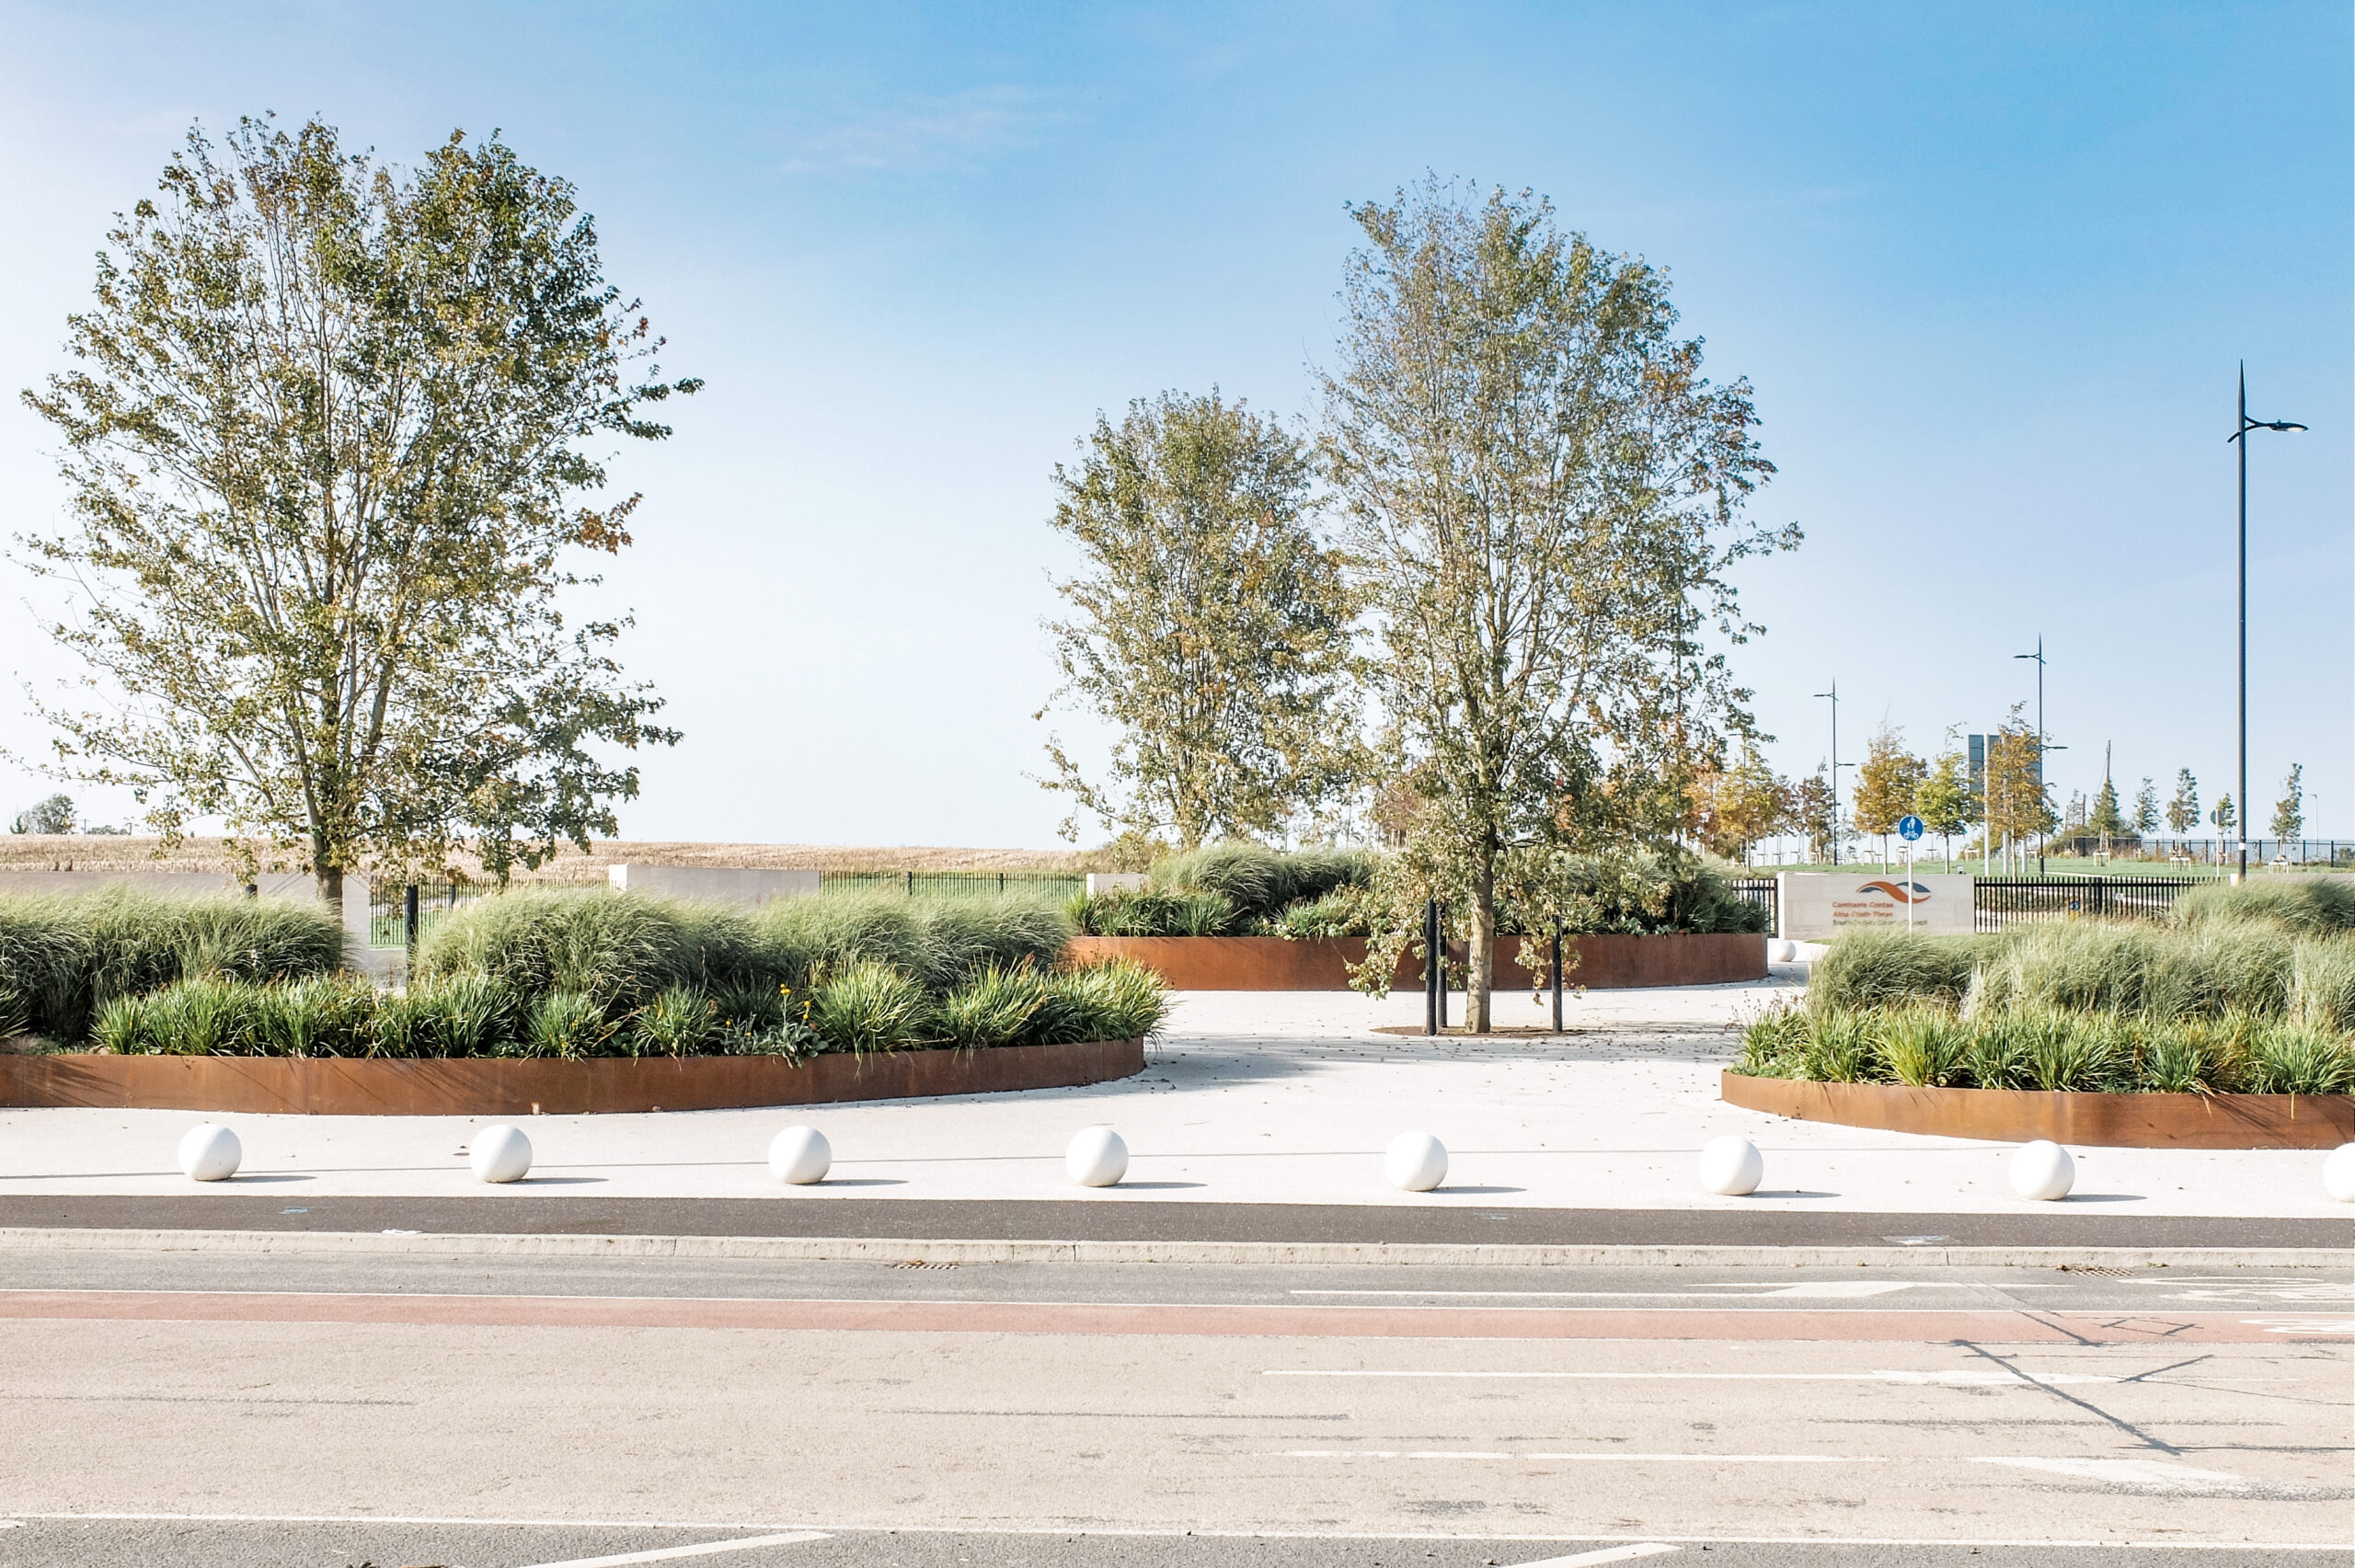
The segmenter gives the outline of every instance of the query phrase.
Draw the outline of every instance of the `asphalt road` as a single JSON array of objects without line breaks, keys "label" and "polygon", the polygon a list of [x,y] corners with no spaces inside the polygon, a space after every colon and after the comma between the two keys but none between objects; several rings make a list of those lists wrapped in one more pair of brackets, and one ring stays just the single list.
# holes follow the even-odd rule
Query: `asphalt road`
[{"label": "asphalt road", "polygon": [[2355,1282],[2327,1271],[1490,1270],[1007,1265],[905,1268],[875,1264],[27,1252],[0,1255],[0,1407],[9,1413],[0,1482],[0,1564],[508,1568],[613,1559],[741,1564],[1519,1564],[1646,1546],[1696,1563],[2150,1562],[2100,1542],[2167,1542],[2166,1564],[2346,1562],[2355,1499]]},{"label": "asphalt road", "polygon": [[437,1232],[995,1240],[1448,1243],[1613,1245],[1898,1246],[1936,1242],[1959,1246],[2347,1248],[2355,1245],[2355,1218],[2142,1217],[2111,1212],[1942,1213],[1801,1212],[1762,1209],[1470,1208],[1457,1206],[1186,1203],[1131,1196],[1086,1201],[870,1198],[785,1190],[763,1198],[611,1198],[543,1196],[525,1189],[468,1197],[309,1196],[293,1183],[260,1193],[227,1190],[176,1195],[0,1195],[0,1227],[364,1231],[396,1229]]}]

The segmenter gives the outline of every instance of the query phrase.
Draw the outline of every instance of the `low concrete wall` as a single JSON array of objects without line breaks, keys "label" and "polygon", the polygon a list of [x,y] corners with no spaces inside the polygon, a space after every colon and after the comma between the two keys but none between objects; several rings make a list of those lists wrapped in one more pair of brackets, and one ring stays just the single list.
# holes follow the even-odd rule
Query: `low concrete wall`
[{"label": "low concrete wall", "polygon": [[2089,1147],[2219,1149],[2329,1149],[2355,1139],[2355,1095],[2114,1093],[1979,1090],[1799,1081],[1744,1076],[1729,1071],[1721,1074],[1721,1099],[1729,1104],[1786,1117],[1885,1130],[2001,1141],[2048,1140]]},{"label": "low concrete wall", "polygon": [[[1349,989],[1348,967],[1364,961],[1366,944],[1361,939],[1288,940],[1270,937],[1074,937],[1068,956],[1082,962],[1123,956],[1155,968],[1175,990],[1337,990]],[[1679,934],[1656,936],[1590,935],[1564,939],[1566,983],[1597,989],[1729,983],[1766,978],[1766,939],[1763,934]],[[1495,985],[1502,990],[1529,987],[1534,979],[1515,960],[1522,939],[1509,936],[1495,944]],[[1423,984],[1419,959],[1403,956],[1392,978],[1393,990],[1411,990]],[[1466,950],[1460,944],[1451,951],[1450,976],[1460,978]]]},{"label": "low concrete wall", "polygon": [[1144,1069],[1143,1041],[1132,1040],[1058,1045],[824,1056],[798,1063],[774,1057],[598,1059],[580,1061],[500,1059],[368,1059],[83,1054],[0,1058],[0,1105],[84,1106],[256,1114],[499,1116],[673,1111],[895,1099],[1072,1086],[1127,1078]]},{"label": "low concrete wall", "polygon": [[754,908],[779,898],[812,896],[820,891],[821,875],[817,870],[662,865],[626,864],[608,867],[609,885],[615,889],[670,898],[722,902]]}]

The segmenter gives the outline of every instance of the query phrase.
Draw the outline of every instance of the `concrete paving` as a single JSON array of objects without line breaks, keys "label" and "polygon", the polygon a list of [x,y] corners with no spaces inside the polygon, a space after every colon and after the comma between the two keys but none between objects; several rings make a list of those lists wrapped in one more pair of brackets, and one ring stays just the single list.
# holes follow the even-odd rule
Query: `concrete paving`
[{"label": "concrete paving", "polygon": [[[2024,1206],[2005,1180],[2010,1146],[1792,1122],[1725,1105],[1716,1093],[1743,1019],[1798,994],[1797,969],[1763,984],[1588,993],[1569,1000],[1567,1037],[1430,1038],[1378,1032],[1421,1021],[1419,994],[1373,1001],[1349,993],[1183,993],[1139,1078],[1083,1088],[941,1100],[720,1112],[529,1118],[536,1162],[528,1182],[488,1190],[468,1174],[462,1151],[479,1119],[227,1116],[246,1146],[245,1172],[217,1191],[288,1196],[555,1195],[674,1198],[775,1196],[765,1144],[780,1127],[805,1120],[825,1130],[837,1156],[832,1178],[798,1197],[1362,1205],[1396,1207],[1990,1214],[2059,1210],[2108,1215],[2326,1218],[2349,1214],[2321,1191],[2319,1152],[2079,1150],[2077,1191],[2062,1206]],[[195,1114],[69,1109],[0,1111],[0,1195],[158,1195],[199,1191],[174,1169],[174,1144]],[[1409,1126],[1431,1129],[1452,1150],[1448,1185],[1433,1195],[1401,1194],[1382,1181],[1379,1155],[1390,1136]],[[1764,1189],[1743,1200],[1706,1194],[1692,1174],[1696,1150],[1726,1131],[1751,1136],[1767,1155]],[[1120,1189],[1079,1189],[1064,1178],[1061,1152],[1073,1132],[1099,1122],[1120,1129],[1133,1156]],[[1544,1006],[1522,993],[1499,999],[1500,1024],[1541,1024]]]}]

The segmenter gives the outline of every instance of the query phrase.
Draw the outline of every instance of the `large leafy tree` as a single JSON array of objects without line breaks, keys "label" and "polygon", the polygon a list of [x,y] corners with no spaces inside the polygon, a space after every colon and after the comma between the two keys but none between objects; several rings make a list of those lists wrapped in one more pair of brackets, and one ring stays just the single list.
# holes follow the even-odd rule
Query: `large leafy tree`
[{"label": "large leafy tree", "polygon": [[1727,859],[1746,863],[1752,847],[1760,840],[1783,832],[1793,824],[1797,808],[1795,789],[1788,780],[1777,776],[1752,742],[1723,765],[1700,768],[1686,790],[1694,810],[1694,832],[1707,850]]},{"label": "large leafy tree", "polygon": [[1351,647],[1357,607],[1338,557],[1313,532],[1313,463],[1303,442],[1276,422],[1215,393],[1199,397],[1172,393],[1133,403],[1118,427],[1100,416],[1075,470],[1057,465],[1055,528],[1080,547],[1087,570],[1056,585],[1074,613],[1051,624],[1065,684],[1055,696],[1094,711],[1119,731],[1106,765],[1091,778],[1051,736],[1048,744],[1056,776],[1043,782],[1074,803],[1063,831],[1074,837],[1082,811],[1140,839],[1169,834],[1187,849],[1219,837],[1267,837],[1304,826],[1350,786],[1357,752]]},{"label": "large leafy tree", "polygon": [[1981,818],[1981,803],[1963,752],[1950,745],[1931,764],[1915,790],[1914,806],[1927,830],[1938,833],[1942,841],[1942,856],[1951,872],[1953,864],[1951,839]]},{"label": "large leafy tree", "polygon": [[1862,833],[1880,838],[1885,870],[1890,857],[1888,839],[1906,816],[1915,811],[1917,793],[1929,772],[1927,763],[1906,749],[1901,729],[1883,723],[1871,737],[1867,757],[1858,771],[1854,801],[1855,828]]},{"label": "large leafy tree", "polygon": [[1749,387],[1706,381],[1698,339],[1680,338],[1665,277],[1639,258],[1608,254],[1557,226],[1550,204],[1527,194],[1474,196],[1437,181],[1352,211],[1367,243],[1348,262],[1338,360],[1324,379],[1327,471],[1342,502],[1345,543],[1377,617],[1373,685],[1382,702],[1389,776],[1410,780],[1421,799],[1391,876],[1391,923],[1368,961],[1381,974],[1411,935],[1416,900],[1439,896],[1468,913],[1467,1028],[1487,1030],[1498,910],[1511,907],[1532,932],[1564,904],[1582,851],[1633,841],[1669,847],[1689,820],[1691,763],[1749,725],[1722,655],[1700,646],[1711,624],[1730,642],[1747,634],[1726,569],[1735,558],[1778,541],[1740,522],[1745,498],[1772,470],[1756,447]]},{"label": "large leafy tree", "polygon": [[222,817],[248,865],[261,850],[298,849],[334,905],[353,868],[424,869],[472,847],[493,875],[615,829],[611,803],[636,794],[638,774],[611,753],[676,736],[650,721],[660,701],[623,680],[611,654],[617,624],[569,624],[557,604],[580,553],[620,551],[637,497],[593,505],[605,480],[595,445],[668,435],[646,407],[699,383],[661,379],[647,322],[603,278],[593,225],[567,183],[527,168],[503,143],[453,136],[408,172],[344,150],[331,127],[243,121],[220,148],[193,130],[150,197],[119,220],[99,257],[94,306],[69,318],[73,367],[24,397],[62,432],[75,526],[30,543],[32,563],[78,590],[54,635],[86,658],[104,702],[86,711],[47,705],[63,773],[133,787],[151,824],[173,837],[194,817]]},{"label": "large leafy tree", "polygon": [[1987,738],[1983,810],[1991,844],[2021,843],[2051,831],[2059,823],[2042,772],[2042,745],[2036,729],[2022,717],[2022,705],[2016,704],[2002,726]]}]

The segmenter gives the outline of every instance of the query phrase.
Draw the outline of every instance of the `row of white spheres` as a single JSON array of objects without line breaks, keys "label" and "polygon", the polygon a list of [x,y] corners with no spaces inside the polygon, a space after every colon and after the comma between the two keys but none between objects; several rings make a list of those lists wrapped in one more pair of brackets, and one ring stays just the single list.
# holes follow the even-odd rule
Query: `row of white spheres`
[{"label": "row of white spheres", "polygon": [[[1730,1134],[1711,1140],[1701,1151],[1696,1170],[1703,1187],[1723,1196],[1749,1196],[1763,1183],[1763,1155],[1748,1139]],[[2065,1196],[2074,1185],[2074,1162],[2067,1150],[2051,1140],[2034,1140],[2017,1150],[2009,1167],[2010,1185],[2020,1197],[2052,1202]],[[1427,1131],[1411,1130],[1398,1134],[1384,1150],[1384,1173],[1392,1185],[1407,1191],[1433,1191],[1445,1181],[1449,1156],[1442,1141]],[[1129,1162],[1128,1147],[1116,1130],[1092,1126],[1074,1136],[1066,1149],[1065,1170],[1074,1184],[1093,1187],[1115,1186],[1124,1178]],[[481,1128],[468,1146],[469,1167],[479,1181],[491,1184],[515,1183],[528,1173],[534,1156],[524,1131],[508,1123]],[[821,1183],[832,1166],[831,1144],[818,1128],[798,1124],[778,1133],[770,1147],[769,1164],[776,1179],[790,1185]],[[190,1180],[211,1182],[230,1179],[242,1164],[242,1146],[233,1129],[207,1122],[190,1128],[178,1142],[178,1163]],[[2323,1185],[2332,1200],[2355,1203],[2355,1142],[2334,1149],[2323,1164]]]}]

